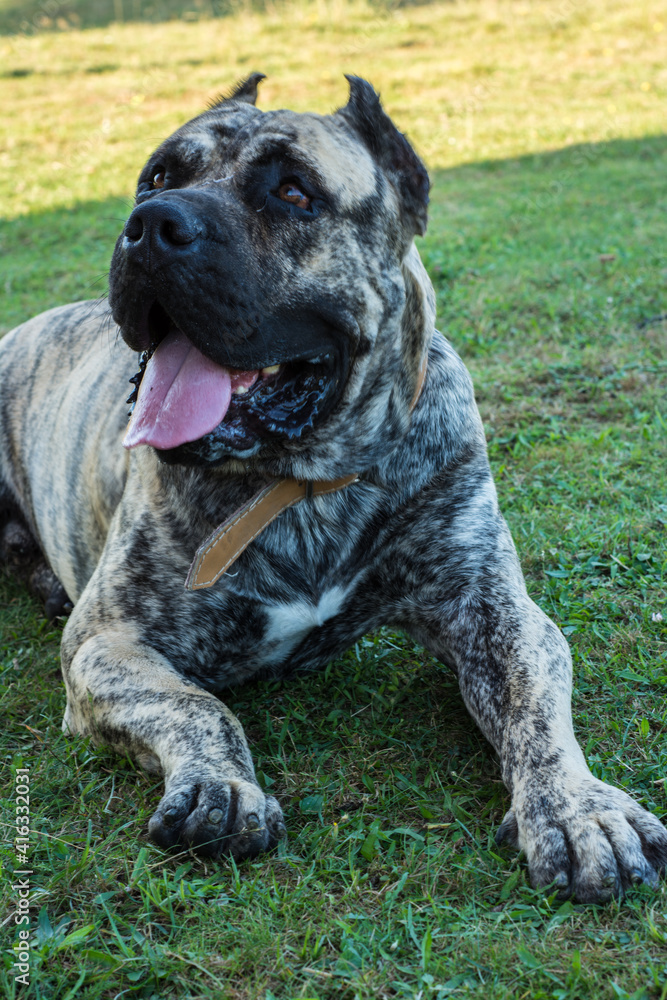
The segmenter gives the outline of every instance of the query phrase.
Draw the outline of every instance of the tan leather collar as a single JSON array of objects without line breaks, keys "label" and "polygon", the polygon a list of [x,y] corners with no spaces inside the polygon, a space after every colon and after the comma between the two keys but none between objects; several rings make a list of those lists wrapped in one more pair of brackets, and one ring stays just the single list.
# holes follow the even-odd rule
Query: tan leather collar
[{"label": "tan leather collar", "polygon": [[[198,549],[189,570],[184,586],[190,590],[206,589],[214,585],[254,539],[282,512],[303,499],[330,493],[344,488],[358,479],[358,474],[354,473],[332,481],[315,481],[288,479],[277,480],[261,489],[208,537]],[[425,378],[428,359],[426,355],[421,366],[410,412],[414,410],[422,391]]]}]

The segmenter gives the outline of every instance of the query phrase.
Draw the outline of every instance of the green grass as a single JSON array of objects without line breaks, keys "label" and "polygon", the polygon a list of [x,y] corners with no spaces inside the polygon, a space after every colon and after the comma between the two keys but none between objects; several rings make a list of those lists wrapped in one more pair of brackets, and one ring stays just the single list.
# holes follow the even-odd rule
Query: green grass
[{"label": "green grass", "polygon": [[[473,371],[501,501],[517,543],[531,594],[567,633],[574,654],[574,725],[595,775],[624,787],[665,819],[667,758],[667,332],[665,294],[667,230],[666,140],[662,134],[667,58],[656,5],[628,0],[574,4],[468,1],[388,10],[340,2],[270,7],[264,15],[245,10],[225,19],[0,37],[5,138],[0,155],[2,330],[53,304],[103,293],[112,244],[128,209],[134,178],[151,147],[237,77],[255,67],[271,74],[262,91],[262,106],[328,109],[344,100],[342,70],[363,72],[381,88],[388,108],[425,154],[434,178],[430,230],[420,247],[437,289],[440,324]],[[494,846],[493,835],[508,803],[493,753],[468,718],[452,676],[404,637],[387,632],[367,638],[322,674],[238,689],[227,699],[248,732],[260,779],[284,805],[290,837],[274,855],[237,866],[166,855],[146,842],[146,823],[160,797],[160,784],[103,749],[59,733],[65,695],[58,667],[59,632],[44,625],[38,605],[15,582],[0,577],[0,690],[8,723],[1,747],[5,763],[29,763],[33,776],[33,995],[44,1000],[117,997],[254,1000],[477,997],[567,1000],[667,998],[667,890],[633,892],[621,906],[577,907],[531,891],[521,857]],[[8,918],[15,901],[6,877],[2,889]],[[5,875],[14,865],[8,840],[2,848]],[[11,919],[2,926],[5,948],[15,941]],[[14,996],[11,974],[0,972],[6,996]],[[3,824],[13,820],[13,802],[6,798]]]},{"label": "green grass", "polygon": [[109,25],[112,21],[157,22],[182,18],[187,22],[197,21],[201,18],[223,17],[239,9],[238,0],[192,0],[184,5],[183,0],[49,0],[0,0],[0,32],[14,34],[33,34],[46,31],[61,31],[73,28],[85,28]]}]

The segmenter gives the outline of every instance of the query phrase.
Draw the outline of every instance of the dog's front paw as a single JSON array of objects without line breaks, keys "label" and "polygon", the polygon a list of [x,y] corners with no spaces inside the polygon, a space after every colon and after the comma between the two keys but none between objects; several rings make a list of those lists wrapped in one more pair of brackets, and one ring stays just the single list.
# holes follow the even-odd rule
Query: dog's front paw
[{"label": "dog's front paw", "polygon": [[286,833],[281,807],[275,798],[264,794],[257,784],[248,781],[210,779],[172,781],[149,823],[149,835],[159,847],[169,848],[179,845],[192,848],[201,856],[216,858],[221,855],[230,855],[238,860],[254,856],[275,846]]},{"label": "dog's front paw", "polygon": [[642,883],[657,887],[659,875],[667,869],[667,829],[652,815],[643,809],[625,793],[584,773],[571,776],[569,780],[554,779],[524,784],[515,796],[513,807],[506,815],[496,837],[498,843],[507,841],[524,850],[528,861],[531,883],[536,889],[554,884],[563,898],[571,896],[578,902],[605,902],[614,897],[620,898],[628,887]]}]

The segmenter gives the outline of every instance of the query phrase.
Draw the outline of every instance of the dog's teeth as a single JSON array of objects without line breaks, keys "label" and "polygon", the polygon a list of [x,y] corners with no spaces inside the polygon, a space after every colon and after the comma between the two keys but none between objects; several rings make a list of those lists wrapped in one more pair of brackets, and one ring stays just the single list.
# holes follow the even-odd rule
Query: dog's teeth
[{"label": "dog's teeth", "polygon": [[233,390],[233,395],[246,394],[248,391],[249,387],[241,385],[237,385]]},{"label": "dog's teeth", "polygon": [[280,370],[281,366],[280,364],[277,364],[265,367],[260,371],[262,371],[262,375],[267,376],[274,375]]}]

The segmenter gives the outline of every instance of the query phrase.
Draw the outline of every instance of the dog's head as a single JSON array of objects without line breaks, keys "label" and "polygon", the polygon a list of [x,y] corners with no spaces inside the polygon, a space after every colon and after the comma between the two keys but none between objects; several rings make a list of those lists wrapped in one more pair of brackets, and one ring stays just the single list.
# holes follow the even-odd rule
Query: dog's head
[{"label": "dog's head", "polygon": [[425,231],[429,183],[425,167],[382,109],[377,94],[367,82],[351,76],[349,104],[329,116],[257,109],[254,104],[261,74],[254,74],[224,99],[174,133],[152,155],[140,175],[135,206],[116,244],[110,271],[110,302],[125,341],[143,353],[143,377],[126,444],[149,443],[170,463],[253,466],[275,474],[324,479],[369,467],[390,450],[407,430],[411,402],[434,323],[433,293],[412,240]]}]

